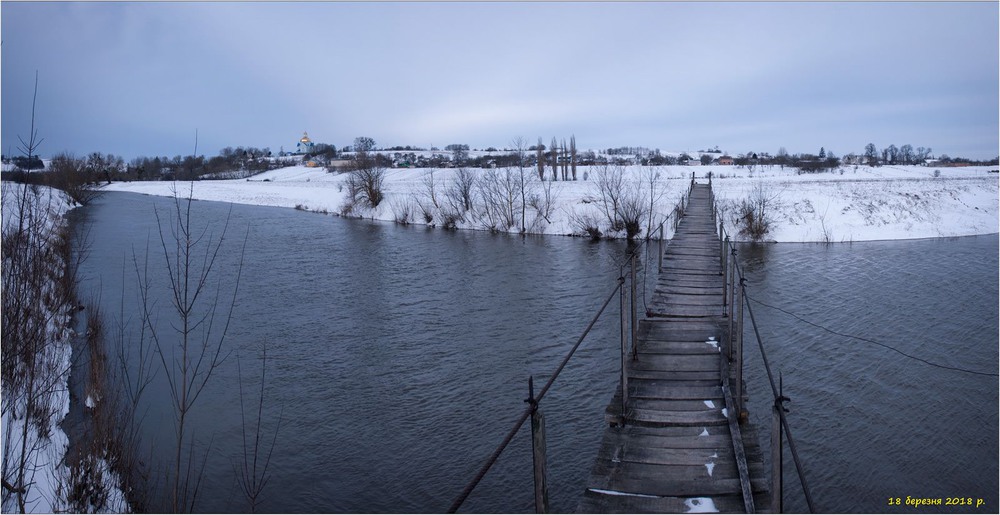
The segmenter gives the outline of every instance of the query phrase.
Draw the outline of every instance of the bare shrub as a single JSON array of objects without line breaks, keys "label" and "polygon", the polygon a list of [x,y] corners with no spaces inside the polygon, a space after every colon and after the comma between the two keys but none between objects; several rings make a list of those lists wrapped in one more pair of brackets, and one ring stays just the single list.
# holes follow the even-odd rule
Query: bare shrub
[{"label": "bare shrub", "polygon": [[366,155],[359,155],[356,159],[350,172],[347,181],[349,195],[353,203],[361,203],[370,208],[376,208],[384,199],[384,182],[387,169]]},{"label": "bare shrub", "polygon": [[440,206],[438,200],[437,189],[438,183],[435,179],[435,170],[431,169],[421,177],[421,184],[424,195],[430,201],[434,208],[439,208]]},{"label": "bare shrub", "polygon": [[85,160],[74,157],[72,154],[60,153],[52,158],[47,176],[49,182],[52,186],[64,191],[75,201],[81,204],[87,204],[102,193],[92,185],[99,180]]},{"label": "bare shrub", "polygon": [[559,195],[559,191],[554,185],[554,181],[545,181],[541,181],[540,193],[533,193],[529,199],[529,205],[536,210],[538,218],[540,217],[550,224],[552,223],[550,218],[554,212],[556,203]]},{"label": "bare shrub", "polygon": [[755,242],[760,241],[769,233],[774,223],[774,212],[779,194],[774,192],[762,182],[755,182],[748,196],[735,202],[732,222],[738,230],[738,234]]},{"label": "bare shrub", "polygon": [[647,225],[647,240],[650,236],[649,232],[653,230],[654,216],[656,211],[655,206],[660,202],[667,192],[667,185],[662,181],[660,181],[661,175],[659,171],[652,167],[646,167],[643,175],[644,183],[648,184],[649,204],[647,214],[648,218]]},{"label": "bare shrub", "polygon": [[395,222],[402,225],[407,225],[413,220],[413,204],[407,199],[397,199],[391,202],[391,206]]},{"label": "bare shrub", "polygon": [[456,229],[459,222],[464,220],[462,216],[456,212],[452,211],[445,210],[441,212],[442,222],[442,228],[451,230]]},{"label": "bare shrub", "polygon": [[593,240],[599,240],[602,235],[600,228],[600,220],[598,216],[588,213],[579,214],[575,212],[571,212],[569,218],[570,222],[575,229],[575,234],[584,235],[589,237]]},{"label": "bare shrub", "polygon": [[595,171],[594,186],[597,190],[598,205],[605,218],[608,227],[611,232],[625,231],[627,239],[632,240],[642,231],[641,221],[645,217],[646,209],[640,184],[626,180],[624,167],[615,165],[605,165],[598,167]]},{"label": "bare shrub", "polygon": [[464,213],[472,210],[474,202],[474,194],[477,182],[476,177],[472,172],[465,168],[459,168],[454,175],[452,181],[445,191],[445,195],[446,201],[452,211]]},{"label": "bare shrub", "polygon": [[492,231],[507,231],[516,224],[516,213],[520,207],[518,203],[520,195],[519,188],[519,180],[516,173],[509,168],[493,169],[486,172],[477,183],[479,196],[482,202],[479,218],[483,227]]}]

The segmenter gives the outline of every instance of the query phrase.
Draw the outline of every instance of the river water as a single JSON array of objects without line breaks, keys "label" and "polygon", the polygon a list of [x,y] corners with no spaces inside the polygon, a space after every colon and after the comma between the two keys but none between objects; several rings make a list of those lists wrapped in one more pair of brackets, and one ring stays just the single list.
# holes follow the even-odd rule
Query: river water
[{"label": "river water", "polygon": [[[262,422],[263,450],[278,431],[258,512],[440,512],[446,510],[514,423],[523,408],[529,375],[544,383],[615,285],[625,244],[556,237],[517,237],[465,231],[453,232],[331,217],[285,209],[193,202],[195,227],[209,227],[202,241],[218,241],[226,217],[229,224],[203,300],[219,306],[216,329],[240,276],[232,318],[223,346],[226,360],[213,374],[191,413],[195,455],[205,457],[205,471],[195,508],[208,512],[249,511],[234,474],[245,457],[243,429],[254,429],[264,347],[267,351]],[[997,379],[929,366],[873,344],[834,335],[775,310],[753,304],[773,365],[783,373],[793,430],[819,510],[836,512],[907,511],[885,505],[889,497],[965,496],[987,499],[986,511],[997,511]],[[742,249],[752,297],[839,332],[861,336],[939,364],[997,373],[997,236],[958,239],[823,246],[782,244]],[[116,192],[70,214],[89,250],[80,272],[82,296],[99,300],[107,316],[129,320],[137,335],[136,277],[148,277],[162,343],[169,349],[172,313],[160,227],[171,251],[172,200]],[[604,429],[603,411],[618,380],[617,310],[605,314],[542,403],[547,426],[551,510],[573,512],[584,487]],[[524,429],[461,509],[476,512],[532,512],[530,440]],[[175,451],[169,392],[162,369],[144,396],[143,434],[151,452],[151,478],[161,477]],[[767,437],[769,395],[757,352],[747,346],[751,412]],[[787,509],[804,510],[790,459],[786,459]],[[246,420],[241,419],[241,386]]]}]

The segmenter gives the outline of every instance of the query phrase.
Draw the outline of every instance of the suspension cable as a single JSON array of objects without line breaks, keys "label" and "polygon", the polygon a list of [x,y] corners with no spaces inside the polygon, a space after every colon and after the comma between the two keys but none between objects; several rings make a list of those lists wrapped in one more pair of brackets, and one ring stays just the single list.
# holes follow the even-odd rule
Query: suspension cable
[{"label": "suspension cable", "polygon": [[814,322],[808,320],[794,313],[777,306],[771,305],[761,301],[748,295],[747,298],[763,306],[776,310],[792,317],[804,323],[841,337],[853,339],[877,345],[895,352],[908,358],[919,361],[934,367],[990,377],[1000,377],[1000,374],[996,373],[978,371],[936,363],[920,357],[909,354],[892,346],[872,339],[840,332],[834,330]]}]

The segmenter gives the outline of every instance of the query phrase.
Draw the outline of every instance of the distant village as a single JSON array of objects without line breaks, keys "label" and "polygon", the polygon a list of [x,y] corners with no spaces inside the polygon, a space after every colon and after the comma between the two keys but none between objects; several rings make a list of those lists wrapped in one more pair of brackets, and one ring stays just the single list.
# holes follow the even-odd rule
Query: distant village
[{"label": "distant village", "polygon": [[643,147],[626,146],[595,150],[577,150],[575,136],[565,139],[552,138],[547,146],[541,138],[529,146],[522,138],[520,148],[503,147],[471,148],[466,144],[448,144],[443,149],[436,147],[395,146],[379,147],[371,137],[357,137],[352,144],[338,149],[335,145],[314,141],[306,131],[286,151],[283,145],[275,155],[268,147],[225,147],[215,156],[137,157],[127,162],[119,156],[95,152],[81,158],[63,153],[44,160],[36,156],[2,156],[3,172],[9,181],[13,175],[38,170],[48,170],[85,176],[91,181],[238,179],[285,166],[300,165],[327,169],[332,172],[348,171],[357,164],[359,154],[371,158],[369,163],[382,168],[487,168],[552,166],[565,167],[613,165],[622,166],[693,166],[714,165],[744,167],[754,170],[759,167],[793,167],[804,173],[815,173],[846,166],[921,165],[941,168],[997,164],[997,159],[982,161],[931,155],[931,148],[893,145],[880,149],[869,143],[862,153],[848,153],[840,157],[822,147],[815,153],[789,153],[783,147],[773,154],[765,151],[727,152],[714,147],[692,151],[669,152]]}]

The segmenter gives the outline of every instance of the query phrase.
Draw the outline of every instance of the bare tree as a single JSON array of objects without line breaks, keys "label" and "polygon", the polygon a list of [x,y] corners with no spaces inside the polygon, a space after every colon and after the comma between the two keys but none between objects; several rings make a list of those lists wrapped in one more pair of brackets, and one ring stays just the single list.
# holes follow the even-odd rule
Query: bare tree
[{"label": "bare tree", "polygon": [[453,210],[464,213],[473,209],[473,198],[476,182],[476,178],[474,174],[464,167],[458,169],[453,177],[452,182],[445,193],[446,198],[452,206]]},{"label": "bare tree", "polygon": [[519,207],[518,202],[520,198],[519,187],[519,179],[517,173],[509,167],[499,169],[489,169],[477,183],[479,196],[482,202],[479,218],[483,227],[492,231],[506,231],[515,226],[517,219],[516,212]]},{"label": "bare tree", "polygon": [[552,180],[558,180],[558,148],[557,141],[555,137],[553,137],[551,142],[550,149],[550,163],[552,167]]},{"label": "bare tree", "polygon": [[598,200],[598,205],[605,217],[611,232],[625,231],[627,239],[631,240],[642,231],[641,220],[645,217],[646,211],[641,188],[637,182],[625,180],[625,168],[616,165],[612,166],[605,165],[595,169],[595,177],[594,186],[597,190]]},{"label": "bare tree", "polygon": [[425,196],[429,198],[434,208],[440,208],[436,192],[437,190],[437,182],[435,179],[435,169],[431,169],[421,177],[421,183]]},{"label": "bare tree", "polygon": [[544,152],[545,148],[542,142],[542,138],[539,136],[538,141],[536,148],[536,164],[538,169],[539,179],[540,181],[544,181]]},{"label": "bare tree", "polygon": [[237,364],[239,377],[240,409],[241,417],[243,458],[240,466],[234,466],[237,470],[237,481],[250,506],[251,513],[255,512],[257,507],[262,500],[262,493],[270,478],[268,469],[280,429],[282,418],[281,412],[271,436],[270,446],[264,451],[262,423],[265,400],[265,392],[267,365],[267,349],[266,344],[262,346],[260,385],[256,406],[256,413],[254,427],[252,434],[248,435],[248,424],[244,396],[242,374],[238,357]]},{"label": "bare tree", "polygon": [[[174,191],[174,205],[169,218],[164,218],[158,211],[154,212],[158,224],[160,241],[168,276],[173,319],[170,324],[173,336],[160,330],[157,325],[149,324],[148,328],[156,354],[164,370],[175,418],[174,458],[167,479],[170,490],[170,507],[172,512],[188,512],[194,509],[201,477],[194,455],[194,449],[188,417],[212,376],[229,354],[224,345],[232,317],[241,278],[246,241],[245,235],[234,279],[228,309],[220,313],[221,284],[214,294],[209,289],[209,282],[217,264],[230,221],[228,215],[217,239],[209,231],[209,227],[197,230],[192,219],[193,187],[192,182],[187,197],[183,200]],[[146,291],[140,289],[142,317],[147,322],[153,319],[154,303]],[[216,300],[210,304],[205,301],[210,295]],[[158,310],[157,315],[164,315],[164,310]]]},{"label": "bare tree", "polygon": [[511,143],[515,150],[518,166],[518,180],[517,184],[520,197],[521,219],[520,232],[525,233],[527,229],[526,220],[526,209],[529,201],[527,201],[530,178],[525,167],[525,152],[526,142],[525,138],[518,136],[513,139]]},{"label": "bare tree", "polygon": [[666,184],[659,180],[661,176],[660,172],[656,169],[652,167],[646,167],[643,175],[644,181],[648,185],[649,203],[647,213],[648,218],[647,225],[647,239],[650,237],[650,231],[654,230],[653,223],[656,204],[660,202],[666,193],[667,189]]},{"label": "bare tree", "polygon": [[50,170],[48,174],[49,184],[64,191],[75,201],[81,204],[87,204],[100,195],[101,191],[91,186],[96,179],[85,161],[77,158],[70,154],[60,153],[53,157],[50,163]]},{"label": "bare tree", "polygon": [[749,238],[753,241],[760,241],[768,234],[774,223],[774,213],[781,192],[775,192],[762,181],[757,181],[752,187],[748,196],[736,202],[733,211],[733,225],[738,228],[740,235]]},{"label": "bare tree", "polygon": [[35,109],[37,97],[38,73],[36,69],[31,115],[31,121],[28,139],[26,142],[19,134],[18,137],[20,144],[19,149],[26,155],[29,168],[33,156],[36,156],[35,152],[44,139],[39,139],[35,125]]},{"label": "bare tree", "polygon": [[570,163],[572,174],[572,180],[575,181],[577,180],[577,149],[575,139],[575,135],[572,135],[570,142]]},{"label": "bare tree", "polygon": [[568,161],[568,151],[565,138],[563,139],[561,147],[561,156],[562,180],[565,181],[569,180]]},{"label": "bare tree", "polygon": [[347,181],[349,195],[351,203],[361,202],[370,208],[376,208],[384,198],[384,182],[386,170],[367,154],[362,153],[355,156],[355,161]]}]

